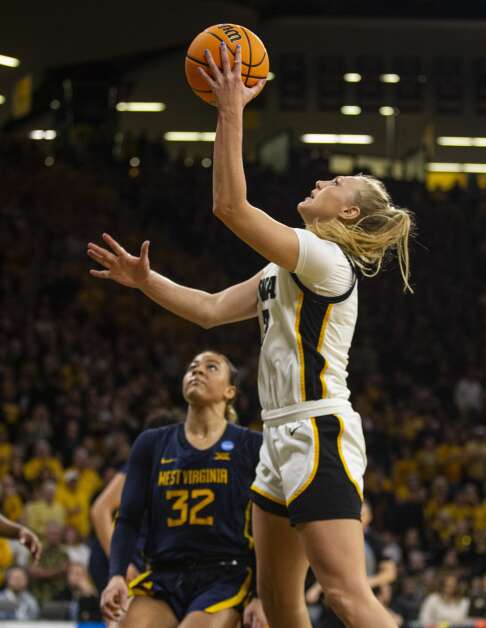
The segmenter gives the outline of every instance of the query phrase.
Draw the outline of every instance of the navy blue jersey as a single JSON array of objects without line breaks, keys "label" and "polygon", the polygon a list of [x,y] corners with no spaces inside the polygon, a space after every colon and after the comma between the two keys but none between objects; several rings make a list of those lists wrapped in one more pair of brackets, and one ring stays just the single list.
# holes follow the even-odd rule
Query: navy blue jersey
[{"label": "navy blue jersey", "polygon": [[[144,555],[144,551],[147,534],[147,515],[145,512],[144,515],[137,540],[136,547],[134,554],[131,561],[137,568],[139,571],[143,571],[145,566]],[[124,463],[120,468],[118,472],[126,476],[128,472],[128,463]],[[117,518],[119,513],[118,511],[116,516]]]},{"label": "navy blue jersey", "polygon": [[208,450],[195,449],[186,439],[183,423],[166,427],[144,431],[137,439],[132,447],[121,505],[112,542],[110,562],[110,575],[123,575],[136,544],[144,514],[147,510],[148,527],[144,551],[149,561],[170,561],[198,559],[202,556],[207,560],[225,558],[250,559],[253,541],[251,536],[249,490],[254,478],[262,441],[262,435],[229,423],[221,438]]}]

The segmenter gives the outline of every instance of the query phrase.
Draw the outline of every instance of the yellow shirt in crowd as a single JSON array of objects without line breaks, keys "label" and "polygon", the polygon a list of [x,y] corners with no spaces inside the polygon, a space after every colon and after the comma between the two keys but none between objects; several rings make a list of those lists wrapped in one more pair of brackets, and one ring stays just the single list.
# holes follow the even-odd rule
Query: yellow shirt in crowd
[{"label": "yellow shirt in crowd", "polygon": [[74,491],[70,490],[67,486],[61,485],[57,488],[56,495],[56,500],[64,507],[66,514],[66,525],[74,527],[78,532],[82,538],[86,538],[90,530],[89,507],[89,500],[85,491],[78,485]]},{"label": "yellow shirt in crowd", "polygon": [[61,526],[65,526],[66,515],[64,506],[56,500],[51,505],[43,501],[34,501],[27,504],[25,508],[26,520],[26,525],[36,532],[41,537],[44,535],[47,524],[53,521],[57,523]]},{"label": "yellow shirt in crowd", "polygon": [[24,466],[24,476],[27,481],[31,482],[36,480],[40,476],[44,469],[48,469],[52,475],[57,480],[62,480],[63,474],[63,468],[59,461],[53,457],[47,458],[31,458]]}]

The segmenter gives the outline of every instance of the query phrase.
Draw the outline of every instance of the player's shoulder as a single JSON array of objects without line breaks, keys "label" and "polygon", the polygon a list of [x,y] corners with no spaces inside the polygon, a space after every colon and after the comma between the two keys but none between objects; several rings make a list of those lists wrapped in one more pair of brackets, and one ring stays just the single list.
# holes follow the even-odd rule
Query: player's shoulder
[{"label": "player's shoulder", "polygon": [[344,252],[339,244],[331,240],[321,237],[311,230],[310,229],[296,228],[295,231],[298,237],[300,242],[305,242],[313,246],[319,246],[331,253],[333,253],[339,256],[345,256]]},{"label": "player's shoulder", "polygon": [[139,446],[151,447],[152,448],[157,444],[168,439],[180,429],[180,423],[164,426],[146,429],[140,433],[135,442]]},{"label": "player's shoulder", "polygon": [[261,433],[256,431],[240,425],[230,424],[227,433],[228,436],[231,435],[236,439],[250,447],[255,444],[261,444],[263,438]]}]

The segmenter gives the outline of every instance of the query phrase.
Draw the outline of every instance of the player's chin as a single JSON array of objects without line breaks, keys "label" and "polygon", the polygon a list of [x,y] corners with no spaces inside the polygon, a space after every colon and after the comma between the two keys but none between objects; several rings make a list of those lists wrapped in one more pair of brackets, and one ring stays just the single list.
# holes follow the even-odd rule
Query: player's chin
[{"label": "player's chin", "polygon": [[313,217],[312,206],[312,198],[308,197],[300,202],[297,206],[297,211],[305,223],[312,222]]},{"label": "player's chin", "polygon": [[184,397],[187,403],[194,405],[200,405],[205,403],[207,395],[205,393],[201,388],[202,387],[190,385],[184,392]]}]

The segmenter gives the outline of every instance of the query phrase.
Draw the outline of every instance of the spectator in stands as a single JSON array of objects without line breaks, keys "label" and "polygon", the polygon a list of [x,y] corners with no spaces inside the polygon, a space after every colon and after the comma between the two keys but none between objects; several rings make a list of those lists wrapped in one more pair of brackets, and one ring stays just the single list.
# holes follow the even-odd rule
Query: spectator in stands
[{"label": "spectator in stands", "polygon": [[64,477],[64,482],[57,487],[56,496],[56,500],[64,507],[66,514],[66,525],[75,528],[81,538],[86,538],[90,532],[89,509],[89,494],[85,486],[81,486],[79,472],[73,468],[65,472]]},{"label": "spectator in stands", "polygon": [[6,585],[4,590],[0,592],[0,619],[9,619],[21,621],[30,621],[38,619],[40,613],[38,604],[34,596],[27,590],[29,582],[27,572],[21,567],[15,566],[8,570],[6,578]]},{"label": "spectator in stands", "polygon": [[56,522],[59,526],[63,527],[66,519],[66,512],[64,507],[56,498],[56,483],[50,480],[46,480],[41,486],[38,499],[27,503],[25,508],[27,525],[42,538],[46,531],[46,527],[49,522]]},{"label": "spectator in stands", "polygon": [[68,467],[74,455],[76,449],[80,443],[80,425],[81,417],[78,416],[78,408],[72,404],[65,409],[66,413],[71,416],[77,416],[77,418],[69,419],[66,424],[66,430],[58,440],[58,449],[60,450],[62,458],[62,462],[65,467]]},{"label": "spectator in stands", "polygon": [[90,550],[88,545],[80,540],[80,538],[77,529],[73,527],[66,527],[64,534],[64,549],[68,555],[70,563],[77,563],[87,568],[90,556]]},{"label": "spectator in stands", "polygon": [[457,577],[452,574],[442,577],[438,591],[427,596],[422,605],[419,616],[419,620],[424,624],[433,624],[443,622],[449,622],[453,623],[463,621],[467,619],[470,604],[468,599],[461,594]]},{"label": "spectator in stands", "polygon": [[[206,289],[216,291],[258,271],[259,257],[249,258],[244,248],[197,207],[210,202],[210,173],[199,166],[156,159],[159,144],[151,150],[153,172],[143,163],[139,177],[127,181],[116,166],[104,165],[102,175],[92,164],[98,163],[95,153],[83,167],[72,168],[59,152],[54,168],[46,168],[38,143],[8,140],[7,134],[0,144],[0,264],[2,268],[0,332],[0,509],[17,522],[26,517],[24,505],[34,500],[34,489],[46,475],[59,482],[80,444],[88,451],[88,466],[108,479],[125,457],[128,445],[141,428],[141,418],[155,408],[176,408],[180,403],[177,374],[208,334],[161,315],[132,295],[113,290],[109,297],[85,275],[84,244],[93,234],[113,227],[129,247],[150,236],[155,263],[186,283],[204,280]],[[349,381],[358,399],[367,439],[369,465],[365,487],[374,507],[374,529],[396,537],[403,550],[402,573],[412,574],[420,597],[431,592],[446,561],[458,558],[466,579],[486,573],[486,457],[485,405],[471,413],[478,420],[461,420],[459,406],[479,408],[485,388],[486,335],[486,189],[480,189],[474,199],[462,194],[461,201],[410,182],[390,181],[386,183],[400,203],[416,210],[421,245],[415,252],[415,297],[405,299],[395,290],[393,270],[359,286],[362,300]],[[278,207],[283,219],[293,214],[295,193],[311,175],[322,180],[322,160],[298,155],[291,176],[273,174],[256,163],[246,166],[257,205]],[[258,422],[255,383],[257,328],[249,322],[244,333],[249,342],[241,344],[242,329],[228,327],[210,332],[222,351],[231,354],[248,375],[242,385],[243,416]],[[51,453],[39,457],[26,446],[23,427],[34,418],[45,435],[52,429]],[[15,544],[6,539],[0,560],[7,566],[22,561]],[[467,488],[467,500],[455,497],[469,481],[475,485],[479,502]],[[399,594],[416,603],[407,575]],[[465,506],[473,527],[467,531],[457,523]],[[387,329],[387,343],[371,342],[379,329]],[[455,250],[453,269],[442,251]],[[425,496],[424,504],[412,494],[417,486]],[[472,536],[471,553],[460,550],[469,540]],[[395,558],[398,549],[387,543]],[[407,535],[411,526],[420,531]]]},{"label": "spectator in stands", "polygon": [[478,590],[477,592],[473,591],[470,598],[469,616],[472,618],[477,618],[486,619],[486,575],[483,575],[482,578],[478,578],[479,582]]},{"label": "spectator in stands", "polygon": [[0,481],[0,494],[1,512],[9,519],[16,522],[20,521],[23,516],[24,508],[23,500],[17,487],[17,485],[13,477],[9,474],[5,474]]},{"label": "spectator in stands", "polygon": [[12,444],[8,440],[8,435],[6,427],[3,423],[0,426],[0,479],[2,479],[9,471],[11,463],[12,451]]},{"label": "spectator in stands", "polygon": [[[361,519],[365,537],[365,548],[366,570],[370,586],[374,589],[393,583],[397,577],[397,564],[392,560],[383,554],[384,547],[379,535],[374,532],[370,527],[373,517],[371,505],[365,500],[363,503],[361,513]],[[322,596],[322,588],[317,580],[306,592],[306,600],[308,604],[317,604]]]},{"label": "spectator in stands", "polygon": [[44,551],[39,562],[30,566],[29,570],[32,581],[32,589],[37,599],[43,603],[54,599],[57,594],[65,588],[65,580],[69,562],[69,558],[68,554],[62,546],[62,541],[63,529],[57,522],[49,522],[46,527]]},{"label": "spectator in stands", "polygon": [[398,614],[402,616],[406,624],[413,621],[417,620],[424,597],[422,592],[418,585],[417,580],[412,577],[408,576],[402,579],[400,590],[396,598],[394,607]]},{"label": "spectator in stands", "polygon": [[404,619],[401,615],[396,608],[396,605],[392,603],[392,588],[389,584],[385,584],[378,587],[377,593],[377,597],[382,604],[388,611],[392,616],[398,627],[404,626]]},{"label": "spectator in stands", "polygon": [[[22,441],[25,447],[29,447],[41,441],[49,443],[53,434],[53,426],[48,407],[44,404],[39,403],[34,406],[31,417],[22,423]],[[54,459],[54,462],[49,462],[48,465],[55,474],[58,470],[57,459]],[[39,477],[38,471],[34,478],[26,477],[30,480]],[[39,459],[42,457],[37,453]],[[28,473],[32,471],[30,467]],[[36,464],[40,464],[39,460]],[[37,447],[37,452],[39,451]]]},{"label": "spectator in stands", "polygon": [[373,514],[371,506],[367,501],[364,500],[361,513],[362,523],[365,535],[366,567],[369,583],[372,588],[376,588],[395,582],[397,575],[397,567],[395,562],[383,554],[383,544],[379,534],[376,533],[370,526],[373,519]]},{"label": "spectator in stands", "polygon": [[88,450],[84,447],[79,447],[74,450],[72,466],[68,470],[78,472],[78,484],[79,488],[84,494],[89,502],[95,493],[101,489],[102,481],[97,471],[92,468]]},{"label": "spectator in stands", "polygon": [[62,479],[62,467],[58,459],[52,455],[50,444],[45,440],[39,440],[36,444],[34,457],[29,460],[24,467],[24,473],[25,479],[29,482],[33,482],[39,478],[44,477],[43,472],[47,472],[52,479],[57,481]]},{"label": "spectator in stands", "polygon": [[484,392],[482,384],[477,374],[474,369],[470,369],[457,383],[454,390],[454,401],[458,409],[460,414],[463,419],[472,419],[480,415],[483,409],[484,403]]},{"label": "spectator in stands", "polygon": [[[79,613],[80,605],[93,606],[97,607],[97,591],[90,579],[86,567],[79,563],[74,562],[69,564],[64,588],[57,593],[54,597],[55,601],[71,602],[70,613],[71,619],[75,620],[79,619]],[[90,600],[94,601],[90,604]]]}]

